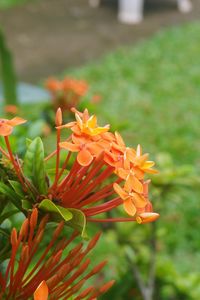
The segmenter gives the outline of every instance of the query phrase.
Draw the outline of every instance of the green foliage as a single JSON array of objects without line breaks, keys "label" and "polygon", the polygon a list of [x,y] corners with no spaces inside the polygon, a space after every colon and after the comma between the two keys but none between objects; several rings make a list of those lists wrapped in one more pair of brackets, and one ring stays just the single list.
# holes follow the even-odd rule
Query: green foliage
[{"label": "green foliage", "polygon": [[5,105],[12,104],[17,105],[17,81],[13,62],[12,55],[10,51],[7,47],[5,40],[5,38],[1,29],[0,30],[0,67],[2,80],[3,86],[4,97],[4,101]]},{"label": "green foliage", "polygon": [[21,199],[18,197],[17,196],[15,192],[14,192],[12,188],[2,182],[0,182],[0,194],[6,197],[7,202],[8,201],[10,200],[14,205],[15,206],[19,209],[20,212],[22,208],[21,205]]},{"label": "green foliage", "polygon": [[[91,88],[91,95],[97,93],[101,95],[102,101],[95,111],[105,119],[115,125],[115,129],[121,128],[127,144],[140,143],[145,151],[152,153],[160,174],[152,178],[151,195],[155,209],[161,215],[157,227],[158,250],[157,257],[156,287],[157,293],[154,300],[180,300],[186,299],[198,300],[200,296],[198,279],[200,275],[199,265],[200,261],[199,251],[200,247],[199,233],[200,229],[199,213],[200,207],[199,173],[200,133],[199,119],[200,111],[200,81],[199,70],[200,58],[199,54],[200,42],[200,21],[160,32],[150,39],[134,47],[124,47],[114,52],[97,62],[72,71],[73,75],[88,81]],[[149,257],[149,234],[148,225],[136,226],[131,224],[129,229],[125,226],[119,226],[118,233],[121,238],[117,247],[117,253],[123,252],[122,243],[127,241],[135,251],[134,257],[139,264],[143,275],[147,274]],[[120,277],[117,283],[109,293],[101,298],[105,299],[141,299],[135,279],[121,255],[118,256],[118,262],[114,261],[114,251],[108,251],[107,257],[115,270],[115,274]],[[103,255],[108,247],[106,243],[102,243],[98,255]],[[130,294],[130,286],[137,291],[135,295]],[[120,270],[123,264],[124,270]],[[109,235],[108,231],[105,235]]]},{"label": "green foliage", "polygon": [[25,3],[27,0],[0,0],[0,8],[9,8],[13,6]]},{"label": "green foliage", "polygon": [[41,194],[46,194],[47,190],[47,185],[45,177],[44,153],[44,149],[42,141],[39,137],[37,138],[36,138],[28,145],[26,153],[24,159],[24,165],[23,167],[25,175],[26,175]]},{"label": "green foliage", "polygon": [[[161,31],[157,34],[147,41],[139,44],[135,47],[124,47],[114,52],[97,62],[72,71],[73,76],[83,78],[89,82],[91,94],[101,94],[102,100],[97,108],[98,114],[111,124],[116,124],[116,127],[122,124],[127,124],[123,130],[123,135],[128,143],[136,144],[141,143],[144,149],[147,149],[149,153],[166,152],[171,154],[178,164],[189,163],[198,163],[200,148],[199,140],[200,134],[199,118],[200,110],[200,104],[199,100],[200,90],[200,81],[199,70],[200,58],[199,54],[200,40],[200,22],[197,22]],[[67,69],[66,73],[70,74]]]},{"label": "green foliage", "polygon": [[40,210],[44,211],[51,214],[51,219],[57,222],[64,220],[68,226],[70,226],[80,232],[83,238],[87,238],[86,229],[86,220],[85,216],[80,210],[76,209],[68,208],[68,209],[55,204],[51,200],[47,199],[44,199],[39,205]]}]

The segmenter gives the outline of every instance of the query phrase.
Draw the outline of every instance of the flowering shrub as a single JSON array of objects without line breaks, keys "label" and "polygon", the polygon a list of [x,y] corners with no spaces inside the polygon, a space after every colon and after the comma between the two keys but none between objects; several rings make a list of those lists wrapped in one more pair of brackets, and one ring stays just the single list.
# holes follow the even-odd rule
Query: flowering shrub
[{"label": "flowering shrub", "polygon": [[52,103],[53,107],[55,111],[60,107],[62,111],[66,111],[70,112],[71,107],[77,107],[82,97],[87,93],[88,89],[88,84],[83,80],[79,80],[67,77],[62,80],[58,80],[53,78],[49,78],[46,83],[46,87],[49,91],[51,93]]},{"label": "flowering shrub", "polygon": [[[148,188],[150,181],[145,179],[145,173],[158,173],[153,168],[154,162],[148,160],[148,154],[142,154],[142,150],[140,145],[135,149],[126,146],[122,138],[118,132],[112,133],[109,125],[99,127],[96,116],[90,116],[86,108],[83,113],[72,109],[75,114],[75,121],[63,125],[61,108],[56,111],[55,121],[57,134],[56,149],[46,157],[42,140],[38,137],[33,140],[27,140],[27,149],[23,159],[13,154],[9,138],[15,126],[23,124],[26,120],[16,117],[10,120],[0,118],[0,135],[4,140],[0,148],[2,154],[1,163],[5,173],[0,183],[0,193],[2,197],[2,202],[0,208],[0,219],[1,223],[9,216],[17,212],[16,210],[8,212],[4,210],[9,202],[24,214],[26,218],[18,234],[15,228],[11,231],[11,243],[10,258],[5,274],[0,274],[0,294],[3,299],[28,299],[34,294],[35,300],[55,299],[84,299],[95,299],[111,287],[113,281],[98,288],[92,287],[79,291],[86,280],[100,271],[105,264],[105,261],[84,275],[83,273],[89,265],[89,260],[84,258],[92,248],[94,248],[99,236],[98,234],[90,241],[86,249],[80,244],[61,258],[65,249],[80,233],[83,238],[87,238],[86,227],[87,222],[117,222],[136,221],[140,224],[155,221],[159,215],[153,212],[153,208],[148,196]],[[55,222],[59,224],[41,257],[37,259],[40,243],[45,233],[45,226],[50,222]],[[106,213],[113,210],[122,205],[127,216],[111,217],[105,217]],[[73,228],[74,232],[70,238],[57,239],[61,235],[64,224]],[[55,159],[55,169],[52,175],[47,168],[47,164],[50,159]],[[61,131],[71,130],[65,141],[61,141]],[[66,153],[64,162],[61,158],[61,151]]]}]

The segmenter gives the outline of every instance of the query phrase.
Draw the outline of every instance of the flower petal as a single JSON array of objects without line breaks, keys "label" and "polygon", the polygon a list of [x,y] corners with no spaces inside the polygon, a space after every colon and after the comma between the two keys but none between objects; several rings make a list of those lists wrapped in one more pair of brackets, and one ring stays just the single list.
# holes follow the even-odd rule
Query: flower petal
[{"label": "flower petal", "polygon": [[128,215],[133,216],[136,214],[136,208],[132,201],[130,197],[126,200],[125,200],[123,204],[124,208]]},{"label": "flower petal", "polygon": [[127,192],[122,189],[121,186],[116,183],[115,184],[114,182],[113,187],[115,191],[120,197],[121,199],[126,200],[128,196]]},{"label": "flower petal", "polygon": [[118,132],[115,132],[115,134],[116,140],[118,145],[122,147],[125,147],[125,144],[121,136]]},{"label": "flower petal", "polygon": [[28,122],[26,120],[19,117],[15,117],[12,119],[7,121],[7,124],[11,126],[15,126]]},{"label": "flower petal", "polygon": [[93,157],[89,151],[85,149],[83,149],[78,153],[77,158],[78,163],[82,166],[87,166],[92,162],[93,158]]},{"label": "flower petal", "polygon": [[5,124],[0,124],[0,136],[8,136],[12,133],[13,129],[13,127],[9,125],[8,126],[5,122]]},{"label": "flower petal", "polygon": [[97,119],[95,115],[92,115],[87,122],[87,126],[90,128],[95,128],[97,125]]},{"label": "flower petal", "polygon": [[42,281],[34,293],[34,300],[47,300],[48,298],[48,287],[45,281]]},{"label": "flower petal", "polygon": [[147,200],[142,196],[136,193],[133,193],[132,195],[132,199],[134,203],[134,205],[138,208],[144,208],[147,204]]},{"label": "flower petal", "polygon": [[78,152],[80,150],[80,146],[79,145],[67,142],[62,142],[59,144],[60,148],[68,150],[72,152]]},{"label": "flower petal", "polygon": [[137,177],[132,174],[129,174],[126,181],[125,186],[125,191],[126,189],[129,193],[132,189],[133,190],[138,193],[143,193],[143,186],[141,182],[137,179]]}]

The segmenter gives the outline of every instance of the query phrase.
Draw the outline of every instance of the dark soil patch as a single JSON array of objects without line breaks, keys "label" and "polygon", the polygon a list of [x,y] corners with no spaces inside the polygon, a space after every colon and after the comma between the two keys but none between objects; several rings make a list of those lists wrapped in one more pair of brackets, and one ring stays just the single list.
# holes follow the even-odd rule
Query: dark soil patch
[{"label": "dark soil patch", "polygon": [[87,0],[34,0],[24,5],[0,12],[0,20],[6,34],[9,45],[14,55],[17,70],[20,80],[31,82],[36,82],[45,77],[55,74],[57,74],[70,67],[78,66],[85,63],[96,59],[122,45],[133,44],[151,35],[155,32],[164,27],[180,24],[187,21],[198,20],[200,15],[200,0],[193,0],[194,8],[192,12],[188,14],[182,14],[176,9],[176,0],[148,0],[145,5],[145,17],[143,22],[138,26],[120,24],[117,20],[117,10],[116,1],[112,0],[104,0],[100,8],[96,9],[89,7]]}]

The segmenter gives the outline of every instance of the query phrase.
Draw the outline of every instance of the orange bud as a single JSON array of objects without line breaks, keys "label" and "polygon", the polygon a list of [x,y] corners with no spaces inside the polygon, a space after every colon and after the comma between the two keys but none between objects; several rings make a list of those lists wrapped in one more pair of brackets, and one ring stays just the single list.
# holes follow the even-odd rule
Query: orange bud
[{"label": "orange bud", "polygon": [[82,299],[89,295],[93,290],[95,288],[91,287],[89,287],[82,292],[81,293],[78,297],[80,299]]},{"label": "orange bud", "polygon": [[140,224],[148,223],[151,222],[155,221],[159,218],[159,214],[157,213],[149,212],[145,212],[147,213],[143,213],[139,214],[136,218],[136,221]]},{"label": "orange bud", "polygon": [[115,280],[111,280],[113,281],[110,281],[102,286],[100,289],[100,293],[105,293],[112,287],[115,282]]},{"label": "orange bud", "polygon": [[48,287],[45,281],[42,281],[34,293],[34,300],[47,300],[48,298]]},{"label": "orange bud", "polygon": [[29,258],[29,246],[27,245],[23,247],[22,250],[21,255],[21,259],[24,265],[25,264],[26,264]]},{"label": "orange bud", "polygon": [[12,246],[16,246],[18,242],[17,232],[16,228],[13,228],[13,229],[11,233],[11,242]]},{"label": "orange bud", "polygon": [[19,235],[21,238],[25,237],[25,239],[28,233],[29,222],[28,219],[25,219],[21,227]]},{"label": "orange bud", "polygon": [[87,252],[91,250],[93,248],[94,248],[99,239],[101,235],[101,232],[100,232],[96,234],[89,243],[86,250]]},{"label": "orange bud", "polygon": [[38,216],[38,212],[37,208],[34,208],[31,214],[30,221],[30,226],[33,228],[35,228],[37,224]]},{"label": "orange bud", "polygon": [[63,221],[59,223],[56,229],[53,234],[53,239],[56,239],[60,234],[64,226],[64,221]]},{"label": "orange bud", "polygon": [[95,267],[93,269],[91,272],[93,274],[95,274],[101,271],[101,270],[107,263],[107,261],[104,261],[102,262]]},{"label": "orange bud", "polygon": [[61,108],[58,108],[56,113],[55,122],[55,123],[57,127],[62,125],[62,113]]}]

